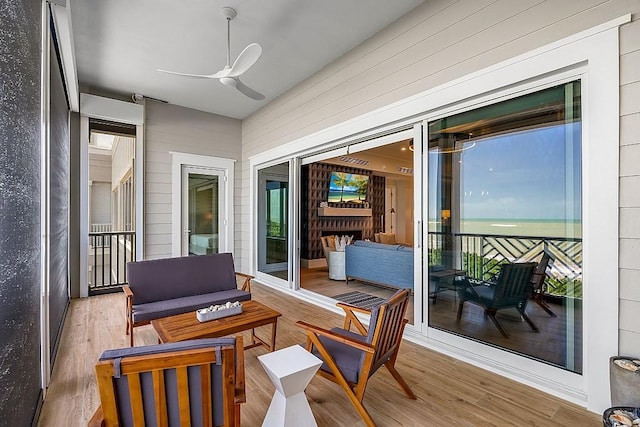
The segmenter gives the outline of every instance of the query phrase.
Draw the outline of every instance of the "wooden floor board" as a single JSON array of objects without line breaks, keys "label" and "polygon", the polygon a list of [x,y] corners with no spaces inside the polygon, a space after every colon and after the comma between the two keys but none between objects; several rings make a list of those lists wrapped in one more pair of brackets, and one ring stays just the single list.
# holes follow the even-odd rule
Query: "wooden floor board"
[{"label": "wooden floor board", "polygon": [[[419,398],[415,401],[407,398],[384,367],[375,374],[368,386],[364,402],[378,426],[495,426],[524,425],[547,426],[564,425],[601,426],[601,417],[577,406],[516,382],[406,341],[401,346],[397,368]],[[128,339],[125,334],[124,297],[121,293],[73,300],[66,319],[58,355],[38,425],[42,427],[84,426],[99,404],[94,371],[94,366],[101,352],[107,349],[128,346]],[[283,316],[278,320],[277,347],[281,348],[304,342],[304,333],[293,325],[299,319],[329,327],[341,325],[342,317],[258,284],[252,284],[253,298],[281,312]],[[362,422],[338,385],[316,376],[306,390],[310,405],[319,426],[362,426]],[[242,407],[242,426],[260,426],[275,390],[256,357],[267,352],[259,346],[246,352],[247,403]],[[158,338],[150,325],[135,328],[136,345],[156,344]],[[270,331],[258,329],[265,336]]]}]

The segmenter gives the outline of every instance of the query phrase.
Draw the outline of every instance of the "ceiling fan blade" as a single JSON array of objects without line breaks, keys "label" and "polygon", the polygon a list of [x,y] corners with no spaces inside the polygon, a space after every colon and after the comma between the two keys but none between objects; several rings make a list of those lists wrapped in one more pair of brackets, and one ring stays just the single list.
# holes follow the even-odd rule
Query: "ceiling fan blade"
[{"label": "ceiling fan blade", "polygon": [[240,53],[229,70],[229,73],[222,77],[235,77],[239,76],[248,70],[260,57],[262,53],[262,47],[257,43],[251,43]]},{"label": "ceiling fan blade", "polygon": [[258,101],[261,100],[265,99],[265,96],[253,89],[247,86],[243,83],[237,78],[235,78],[236,82],[236,86],[235,84],[236,89],[248,97]]},{"label": "ceiling fan blade", "polygon": [[184,73],[172,71],[157,69],[158,72],[161,72],[174,75],[190,77],[195,78],[199,78],[208,79],[224,77],[223,75],[218,76],[218,74],[223,73],[221,72],[226,70],[222,70],[217,73],[209,75],[194,74]]}]

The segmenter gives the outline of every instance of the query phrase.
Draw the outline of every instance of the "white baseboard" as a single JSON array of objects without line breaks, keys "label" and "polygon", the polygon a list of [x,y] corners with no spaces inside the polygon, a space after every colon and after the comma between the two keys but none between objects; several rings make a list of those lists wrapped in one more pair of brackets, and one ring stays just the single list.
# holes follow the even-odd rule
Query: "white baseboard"
[{"label": "white baseboard", "polygon": [[327,267],[327,263],[325,258],[322,258],[318,259],[301,259],[300,261],[300,265],[302,268],[313,269],[318,268]]}]

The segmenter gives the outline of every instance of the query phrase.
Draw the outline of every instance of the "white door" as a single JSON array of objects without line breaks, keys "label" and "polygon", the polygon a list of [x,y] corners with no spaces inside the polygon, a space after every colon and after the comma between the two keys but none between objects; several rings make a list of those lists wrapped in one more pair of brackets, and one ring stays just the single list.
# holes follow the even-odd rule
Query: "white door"
[{"label": "white door", "polygon": [[181,255],[203,255],[228,251],[224,244],[226,240],[227,220],[224,215],[225,189],[224,183],[226,179],[224,170],[182,165],[181,202],[182,206],[181,225]]}]

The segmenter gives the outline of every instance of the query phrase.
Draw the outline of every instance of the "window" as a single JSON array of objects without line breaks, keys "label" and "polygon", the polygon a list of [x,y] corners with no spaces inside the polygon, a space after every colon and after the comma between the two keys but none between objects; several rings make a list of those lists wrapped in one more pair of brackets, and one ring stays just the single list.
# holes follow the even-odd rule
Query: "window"
[{"label": "window", "polygon": [[[512,351],[578,373],[582,373],[582,275],[581,100],[580,81],[575,81],[429,122],[428,150],[428,189],[430,294],[433,301],[429,314],[429,326]],[[544,271],[535,301],[530,299],[533,276],[527,275],[518,292],[516,281],[501,277],[505,264],[544,261],[551,260]],[[450,300],[461,313],[451,310]]]}]

